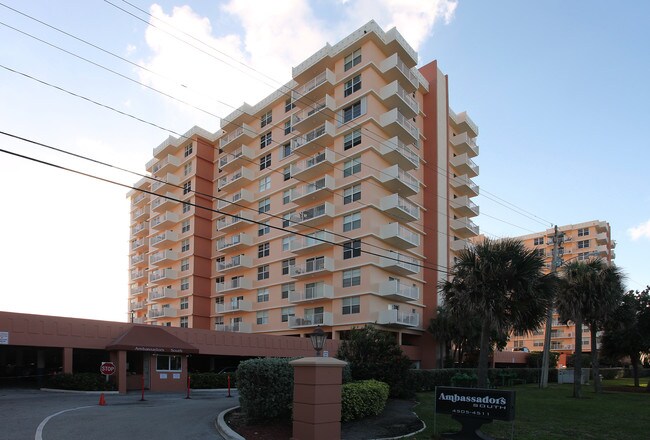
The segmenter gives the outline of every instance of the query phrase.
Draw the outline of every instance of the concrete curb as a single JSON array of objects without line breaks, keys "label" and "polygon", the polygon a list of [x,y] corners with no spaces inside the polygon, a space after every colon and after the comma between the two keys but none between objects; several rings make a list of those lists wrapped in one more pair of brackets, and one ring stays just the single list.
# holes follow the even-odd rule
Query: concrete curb
[{"label": "concrete curb", "polygon": [[44,388],[40,388],[39,391],[50,392],[55,392],[73,394],[80,394],[97,395],[104,394],[111,395],[115,395],[119,394],[119,391],[93,391],[71,390],[58,389]]},{"label": "concrete curb", "polygon": [[235,406],[225,410],[220,413],[215,421],[215,426],[220,435],[226,440],[247,440],[238,434],[229,427],[225,421],[225,415],[229,412],[239,408],[239,406]]}]

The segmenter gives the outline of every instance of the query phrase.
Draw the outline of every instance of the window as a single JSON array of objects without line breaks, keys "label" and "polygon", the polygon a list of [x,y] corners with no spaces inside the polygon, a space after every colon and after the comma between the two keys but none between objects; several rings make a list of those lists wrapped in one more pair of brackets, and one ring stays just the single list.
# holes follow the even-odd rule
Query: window
[{"label": "window", "polygon": [[346,123],[362,115],[361,108],[361,103],[362,102],[358,101],[353,104],[343,109],[343,123]]},{"label": "window", "polygon": [[268,154],[260,158],[260,170],[263,170],[271,166],[271,154]]},{"label": "window", "polygon": [[541,248],[537,249],[535,249],[536,255],[540,257],[545,257],[545,249]]},{"label": "window", "polygon": [[184,165],[184,176],[187,176],[192,173],[192,162],[189,162]]},{"label": "window", "polygon": [[291,192],[290,190],[286,190],[284,191],[283,192],[283,204],[287,204],[291,202]]},{"label": "window", "polygon": [[267,257],[270,255],[270,244],[269,242],[258,245],[258,258],[262,258]]},{"label": "window", "polygon": [[185,220],[182,222],[181,233],[184,233],[190,231],[190,220]]},{"label": "window", "polygon": [[283,307],[281,310],[281,322],[288,322],[289,317],[291,317],[295,316],[295,311],[294,307]]},{"label": "window", "polygon": [[189,258],[183,258],[181,261],[181,267],[180,265],[181,271],[185,271],[189,270],[190,267]]},{"label": "window", "polygon": [[189,277],[185,277],[181,279],[180,289],[183,291],[189,290],[190,284],[190,282]]},{"label": "window", "polygon": [[590,235],[589,234],[589,228],[582,228],[578,229],[577,233],[579,237],[586,236]]},{"label": "window", "polygon": [[185,298],[181,298],[180,303],[180,308],[181,310],[185,310],[189,309],[189,298],[187,297],[183,297]]},{"label": "window", "polygon": [[291,155],[292,154],[292,150],[291,143],[287,143],[283,145],[282,146],[280,152],[281,159],[285,158]]},{"label": "window", "polygon": [[347,287],[356,286],[360,285],[361,281],[361,269],[352,269],[343,271],[343,280],[342,287]]},{"label": "window", "polygon": [[257,302],[268,302],[269,300],[269,292],[267,288],[262,288],[264,289],[258,289],[257,294]]},{"label": "window", "polygon": [[361,224],[361,212],[355,212],[344,217],[343,230],[345,232],[360,228]]},{"label": "window", "polygon": [[269,130],[269,132],[265,134],[260,137],[260,148],[264,148],[272,143],[272,134]]},{"label": "window", "polygon": [[193,151],[193,143],[189,143],[185,148],[184,153],[184,157],[187,157],[191,155]]},{"label": "window", "polygon": [[343,244],[343,259],[349,259],[361,256],[361,240],[353,240]]},{"label": "window", "polygon": [[265,265],[258,267],[258,271],[257,278],[259,280],[269,279],[269,265]]},{"label": "window", "polygon": [[361,89],[361,75],[357,75],[345,83],[344,88],[344,97],[346,97],[357,91]]},{"label": "window", "polygon": [[182,212],[185,213],[190,212],[192,204],[185,202],[183,203]]},{"label": "window", "polygon": [[270,228],[269,223],[268,221],[259,225],[258,230],[258,236],[262,236],[269,233],[270,232]]},{"label": "window", "polygon": [[288,275],[290,271],[290,266],[296,265],[295,264],[295,258],[290,258],[292,259],[287,259],[282,261],[282,275]]},{"label": "window", "polygon": [[578,253],[577,260],[580,261],[585,261],[589,259],[591,255],[591,253],[589,252]]},{"label": "window", "polygon": [[289,135],[291,132],[292,131],[291,120],[289,120],[285,122],[284,127],[284,133],[285,135]]},{"label": "window", "polygon": [[183,185],[183,195],[188,194],[192,189],[192,185],[191,180],[186,182]]},{"label": "window", "polygon": [[291,167],[289,166],[283,168],[283,178],[285,182],[291,178]]},{"label": "window", "polygon": [[360,298],[358,297],[343,298],[342,309],[342,315],[355,314],[360,313]]},{"label": "window", "polygon": [[544,245],[544,237],[537,237],[535,238],[534,239],[534,245],[536,246],[540,245]]},{"label": "window", "polygon": [[285,112],[288,112],[294,108],[295,108],[295,103],[293,103],[291,98],[288,98],[285,102]]},{"label": "window", "polygon": [[270,176],[268,176],[261,178],[259,181],[259,191],[261,192],[270,189],[271,185],[271,180]]},{"label": "window", "polygon": [[581,240],[583,241],[578,241],[577,244],[578,249],[587,248],[589,247],[589,240]]},{"label": "window", "polygon": [[291,236],[283,237],[282,242],[282,251],[284,252],[288,252],[290,249],[291,243],[295,238],[295,236],[293,235],[289,235]]},{"label": "window", "polygon": [[286,228],[287,227],[288,227],[293,223],[290,219],[290,218],[295,212],[296,211],[292,211],[283,215],[283,221],[282,226]]},{"label": "window", "polygon": [[352,53],[345,57],[344,62],[344,71],[346,71],[357,65],[361,62],[361,49],[357,49]]},{"label": "window", "polygon": [[348,204],[361,199],[361,186],[362,185],[358,184],[344,189],[344,204]]},{"label": "window", "polygon": [[188,238],[181,240],[181,252],[185,252],[189,250],[190,248],[190,242],[189,238]]},{"label": "window", "polygon": [[266,198],[258,202],[258,213],[261,214],[266,213],[270,211],[270,198]]},{"label": "window", "polygon": [[345,135],[344,140],[344,150],[347,150],[351,148],[360,144],[361,142],[361,131],[360,129],[356,129],[351,132]]},{"label": "window", "polygon": [[281,290],[281,297],[282,299],[286,299],[288,298],[290,293],[295,291],[295,283],[287,283],[282,285]]},{"label": "window", "polygon": [[357,157],[352,159],[345,162],[344,165],[344,177],[348,177],[356,173],[360,172],[361,168],[361,161],[360,157]]},{"label": "window", "polygon": [[261,127],[264,127],[272,122],[272,111],[268,111],[268,112],[261,116]]},{"label": "window", "polygon": [[181,367],[182,363],[181,360],[181,356],[175,355],[176,356],[166,355],[159,355],[155,357],[156,359],[156,371],[181,371]]},{"label": "window", "polygon": [[259,326],[260,325],[268,324],[268,311],[258,311],[256,315],[256,322]]}]

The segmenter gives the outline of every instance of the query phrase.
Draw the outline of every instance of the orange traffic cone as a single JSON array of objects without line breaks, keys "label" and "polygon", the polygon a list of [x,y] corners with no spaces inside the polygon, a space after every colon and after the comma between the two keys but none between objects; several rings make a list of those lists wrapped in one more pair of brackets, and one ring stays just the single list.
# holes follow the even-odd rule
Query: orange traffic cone
[{"label": "orange traffic cone", "polygon": [[106,406],[106,402],[105,400],[104,393],[101,393],[99,401],[99,405],[102,406]]}]

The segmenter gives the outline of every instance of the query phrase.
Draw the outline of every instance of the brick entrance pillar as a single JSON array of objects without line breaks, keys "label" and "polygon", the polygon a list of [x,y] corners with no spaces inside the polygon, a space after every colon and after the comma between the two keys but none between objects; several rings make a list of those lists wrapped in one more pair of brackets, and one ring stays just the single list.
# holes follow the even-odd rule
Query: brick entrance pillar
[{"label": "brick entrance pillar", "polygon": [[296,360],[290,362],[294,369],[293,427],[293,440],[336,440],[341,438],[341,396],[342,370],[346,362],[333,358],[309,357]]}]

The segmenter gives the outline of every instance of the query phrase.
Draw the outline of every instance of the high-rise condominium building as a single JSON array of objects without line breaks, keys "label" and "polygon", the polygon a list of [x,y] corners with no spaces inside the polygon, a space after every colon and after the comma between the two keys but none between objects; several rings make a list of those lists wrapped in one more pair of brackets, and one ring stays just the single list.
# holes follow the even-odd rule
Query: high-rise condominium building
[{"label": "high-rise condominium building", "polygon": [[[558,243],[558,256],[562,262],[576,261],[583,261],[592,258],[601,258],[610,265],[615,258],[615,250],[616,242],[611,239],[611,230],[608,222],[596,220],[558,227],[559,232],[563,237]],[[551,351],[558,352],[561,356],[559,361],[560,365],[566,365],[566,355],[574,352],[576,327],[571,322],[567,323],[561,322],[556,312],[553,316],[553,322],[551,334]],[[541,256],[545,257],[547,271],[551,271],[555,232],[554,227],[541,232],[518,237],[528,248],[535,249]],[[531,351],[542,351],[544,347],[544,340],[545,326],[531,333],[516,333],[511,335],[506,349],[512,350],[526,348]],[[582,351],[591,352],[589,328],[583,325]]]},{"label": "high-rise condominium building", "polygon": [[255,105],[246,105],[222,119],[220,132],[212,134],[196,127],[181,138],[171,137],[155,149],[147,168],[154,179],[141,179],[129,193],[132,202],[129,305],[134,322],[213,329],[223,331],[303,336],[320,326],[334,339],[344,338],[350,329],[372,323],[394,333],[410,357],[432,367],[437,353],[426,329],[437,308],[437,285],[454,255],[479,231],[471,219],[479,213],[472,200],[479,192],[472,180],[479,172],[472,158],[478,155],[476,124],[464,113],[455,114],[449,107],[447,78],[433,62],[417,69],[417,54],[394,28],[386,33],[372,21],[333,46],[327,45],[293,69],[291,81]]}]

